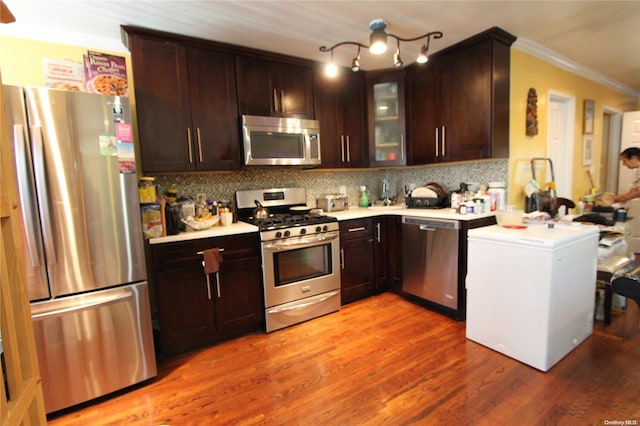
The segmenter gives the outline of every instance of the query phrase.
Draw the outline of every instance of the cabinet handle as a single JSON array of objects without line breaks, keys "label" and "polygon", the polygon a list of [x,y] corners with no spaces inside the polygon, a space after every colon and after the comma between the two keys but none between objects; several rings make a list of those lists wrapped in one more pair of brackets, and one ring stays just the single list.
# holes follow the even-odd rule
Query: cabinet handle
[{"label": "cabinet handle", "polygon": [[445,126],[442,126],[442,156],[444,157],[446,154],[446,147],[445,130]]},{"label": "cabinet handle", "polygon": [[439,134],[437,126],[435,129],[435,157],[437,158],[439,155]]},{"label": "cabinet handle", "polygon": [[366,227],[358,227],[356,228],[352,228],[348,229],[348,232],[357,232],[366,230]]},{"label": "cabinet handle", "polygon": [[200,128],[196,128],[196,132],[198,149],[199,159],[200,163],[204,162],[203,161],[202,149],[201,140],[201,133]]},{"label": "cabinet handle", "polygon": [[193,163],[192,141],[191,129],[192,128],[187,128],[188,144],[189,164]]},{"label": "cabinet handle", "polygon": [[344,257],[344,249],[340,249],[340,261],[341,269],[345,270]]},{"label": "cabinet handle", "polygon": [[345,148],[344,135],[341,135],[341,158],[342,162],[345,162]]},{"label": "cabinet handle", "polygon": [[277,93],[277,89],[274,88],[273,91],[273,102],[274,110],[275,112],[279,112],[278,97]]},{"label": "cabinet handle", "polygon": [[[203,251],[199,251],[195,254],[200,255],[202,255],[204,252]],[[220,252],[224,252],[224,248],[219,248],[218,251]]]},{"label": "cabinet handle", "polygon": [[350,137],[348,134],[346,138],[347,144],[347,151],[346,149],[347,157],[347,162],[351,163],[350,162]]},{"label": "cabinet handle", "polygon": [[[208,300],[211,300],[211,290],[209,274],[205,274],[206,280],[207,290]],[[204,260],[202,263],[202,264],[204,268]]]},{"label": "cabinet handle", "polygon": [[216,272],[216,283],[217,297],[220,298],[221,298],[220,282],[219,273],[220,272]]},{"label": "cabinet handle", "polygon": [[284,90],[281,90],[280,103],[281,108],[282,112],[282,113],[286,113],[285,102],[284,103],[285,99]]},{"label": "cabinet handle", "polygon": [[400,157],[402,161],[403,159],[404,161],[405,157],[404,151],[405,153],[404,146],[404,134],[400,134],[400,149],[401,153]]},{"label": "cabinet handle", "polygon": [[381,241],[381,224],[379,221],[376,225],[377,232],[377,236],[376,238],[378,243],[382,242]]}]

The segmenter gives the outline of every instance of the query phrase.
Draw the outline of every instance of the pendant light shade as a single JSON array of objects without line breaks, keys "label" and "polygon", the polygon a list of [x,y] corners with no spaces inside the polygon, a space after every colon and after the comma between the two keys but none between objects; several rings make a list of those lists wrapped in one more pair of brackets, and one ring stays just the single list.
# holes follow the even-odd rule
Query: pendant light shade
[{"label": "pendant light shade", "polygon": [[381,54],[387,51],[387,43],[386,22],[383,20],[375,20],[370,23],[369,27],[372,31],[370,38],[370,45],[369,49],[371,53],[376,54]]}]

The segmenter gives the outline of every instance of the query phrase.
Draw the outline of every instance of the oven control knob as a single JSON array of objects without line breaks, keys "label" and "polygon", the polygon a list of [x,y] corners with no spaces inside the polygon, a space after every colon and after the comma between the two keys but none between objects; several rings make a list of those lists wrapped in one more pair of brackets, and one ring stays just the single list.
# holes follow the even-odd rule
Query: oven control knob
[{"label": "oven control knob", "polygon": [[291,236],[290,235],[290,231],[288,230],[284,232],[284,236],[287,237]]},{"label": "oven control knob", "polygon": [[323,229],[319,226],[318,225],[315,229],[315,232],[321,232],[322,230]]},{"label": "oven control knob", "polygon": [[324,225],[323,228],[324,231],[328,231],[329,229],[328,225]]},{"label": "oven control knob", "polygon": [[281,231],[277,231],[275,235],[277,237],[275,238],[280,238],[282,237],[282,233]]},{"label": "oven control knob", "polygon": [[302,228],[300,231],[301,236],[302,235],[306,234],[307,231],[306,228]]}]

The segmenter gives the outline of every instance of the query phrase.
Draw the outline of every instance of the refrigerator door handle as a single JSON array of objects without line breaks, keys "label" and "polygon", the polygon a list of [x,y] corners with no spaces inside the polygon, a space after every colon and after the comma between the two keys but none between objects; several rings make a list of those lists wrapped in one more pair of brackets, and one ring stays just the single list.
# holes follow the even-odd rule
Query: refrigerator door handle
[{"label": "refrigerator door handle", "polygon": [[[31,190],[29,186],[31,179],[29,175],[29,170],[25,167],[19,167],[17,170],[18,186],[18,190],[20,197],[20,202],[23,215],[23,220],[26,231],[26,242],[32,267],[40,266],[40,256],[35,239],[35,234],[36,230],[27,217],[27,209],[33,208],[35,201],[33,198],[35,194]],[[30,163],[30,159],[28,153],[28,147],[26,139],[24,126],[19,124],[14,124],[13,128],[15,152],[17,162],[26,165]]]},{"label": "refrigerator door handle", "polygon": [[[42,231],[47,261],[50,265],[57,263],[55,251],[51,219],[51,212],[49,206],[48,191],[41,190],[36,192],[41,213],[41,218],[43,227]],[[33,146],[33,152],[34,174],[37,186],[40,188],[47,188],[46,180],[42,128],[41,126],[31,126],[31,138]]]},{"label": "refrigerator door handle", "polygon": [[54,317],[62,316],[72,312],[76,312],[91,309],[100,306],[104,306],[124,301],[133,297],[131,291],[126,293],[113,295],[108,298],[100,297],[81,304],[70,304],[69,306],[51,311],[32,314],[32,320],[42,320]]}]

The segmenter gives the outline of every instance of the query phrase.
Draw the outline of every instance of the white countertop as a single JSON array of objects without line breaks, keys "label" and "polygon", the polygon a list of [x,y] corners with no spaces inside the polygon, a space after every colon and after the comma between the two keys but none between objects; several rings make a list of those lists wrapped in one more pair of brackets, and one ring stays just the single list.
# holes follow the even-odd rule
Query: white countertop
[{"label": "white countertop", "polygon": [[391,206],[387,207],[378,206],[366,208],[353,207],[346,211],[327,212],[326,215],[336,217],[339,221],[344,220],[361,218],[366,217],[373,217],[383,215],[387,215],[410,216],[427,218],[450,219],[464,221],[468,221],[486,217],[490,217],[495,216],[495,212],[479,214],[464,214],[452,213],[451,209],[447,208],[441,209],[410,209],[403,206]]},{"label": "white countertop", "polygon": [[158,244],[172,242],[184,241],[198,239],[242,234],[247,233],[258,232],[258,228],[257,226],[242,222],[238,222],[227,226],[218,225],[206,230],[199,231],[185,232],[180,233],[180,234],[154,238],[149,239],[149,244]]},{"label": "white countertop", "polygon": [[[451,212],[450,208],[440,209],[409,209],[403,206],[392,206],[388,207],[376,207],[364,208],[354,207],[343,211],[327,212],[326,215],[334,217],[339,221],[386,215],[411,216],[429,218],[452,219],[465,221],[494,216],[494,212],[479,214],[469,214],[463,215]],[[175,235],[153,238],[149,239],[149,244],[157,244],[207,238],[257,232],[259,230],[257,226],[242,222],[238,222],[228,226],[222,226],[218,225],[206,230],[201,231],[185,232]]]}]

